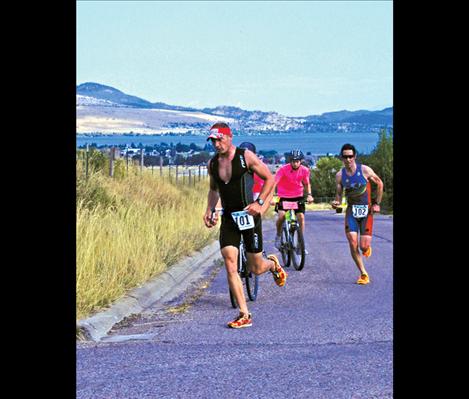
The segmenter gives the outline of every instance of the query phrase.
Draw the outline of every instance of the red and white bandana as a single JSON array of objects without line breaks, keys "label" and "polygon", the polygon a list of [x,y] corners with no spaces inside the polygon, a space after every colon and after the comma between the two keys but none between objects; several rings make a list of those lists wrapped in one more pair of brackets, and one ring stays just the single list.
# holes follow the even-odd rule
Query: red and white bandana
[{"label": "red and white bandana", "polygon": [[210,129],[210,134],[207,139],[208,140],[213,138],[216,139],[220,139],[225,135],[231,137],[233,136],[230,128],[228,127],[217,127],[219,128],[214,128]]}]

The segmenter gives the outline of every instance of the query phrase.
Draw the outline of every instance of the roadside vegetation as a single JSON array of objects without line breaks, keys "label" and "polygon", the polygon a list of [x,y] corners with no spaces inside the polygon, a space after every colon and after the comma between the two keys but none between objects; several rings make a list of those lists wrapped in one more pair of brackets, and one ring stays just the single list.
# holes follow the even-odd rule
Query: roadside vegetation
[{"label": "roadside vegetation", "polygon": [[193,251],[198,250],[217,237],[218,229],[207,229],[202,222],[202,216],[205,210],[209,180],[202,180],[193,186],[176,185],[147,173],[133,173],[124,178],[108,177],[105,170],[94,169],[86,180],[77,162],[76,259],[76,297],[77,319],[82,319],[107,306],[130,290],[142,284]]}]

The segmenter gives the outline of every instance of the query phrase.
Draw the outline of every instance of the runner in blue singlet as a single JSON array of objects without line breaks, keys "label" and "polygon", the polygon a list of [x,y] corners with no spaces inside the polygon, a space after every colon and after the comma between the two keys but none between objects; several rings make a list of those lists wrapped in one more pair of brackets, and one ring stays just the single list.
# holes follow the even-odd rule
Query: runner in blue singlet
[{"label": "runner in blue singlet", "polygon": [[[369,257],[372,252],[371,245],[373,225],[373,213],[380,212],[380,204],[383,192],[383,182],[370,167],[356,162],[356,150],[354,146],[350,144],[344,144],[340,152],[344,167],[336,175],[336,197],[332,204],[333,208],[339,207],[342,201],[342,196],[344,193],[347,200],[347,207],[345,217],[345,228],[346,236],[348,240],[352,257],[360,272],[360,276],[357,281],[358,284],[368,284],[370,281],[369,276],[366,270],[360,252],[360,248],[364,257]],[[376,202],[372,204],[371,197],[371,187],[370,180],[377,185],[377,195]],[[360,233],[360,240],[358,245],[358,236]]]}]

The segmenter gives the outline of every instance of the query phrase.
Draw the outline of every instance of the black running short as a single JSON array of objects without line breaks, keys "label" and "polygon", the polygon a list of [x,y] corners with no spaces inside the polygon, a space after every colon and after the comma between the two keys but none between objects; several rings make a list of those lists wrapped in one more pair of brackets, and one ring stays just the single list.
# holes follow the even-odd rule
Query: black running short
[{"label": "black running short", "polygon": [[233,246],[239,248],[242,233],[247,253],[258,253],[263,251],[262,221],[261,215],[254,217],[254,221],[255,227],[251,229],[240,231],[229,212],[224,212],[221,219],[220,235],[219,239],[220,243],[220,249],[221,249],[227,246]]}]

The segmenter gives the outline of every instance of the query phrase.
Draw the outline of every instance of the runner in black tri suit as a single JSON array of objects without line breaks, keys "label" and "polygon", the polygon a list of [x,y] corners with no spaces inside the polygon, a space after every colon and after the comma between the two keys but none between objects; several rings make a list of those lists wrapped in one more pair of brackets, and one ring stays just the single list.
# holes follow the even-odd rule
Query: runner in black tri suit
[{"label": "runner in black tri suit", "polygon": [[[221,122],[211,126],[209,138],[218,153],[208,162],[208,169],[210,180],[207,208],[204,217],[204,222],[207,227],[213,227],[218,222],[218,213],[214,211],[217,203],[220,198],[223,209],[220,232],[220,249],[225,262],[229,286],[239,306],[239,315],[227,325],[232,328],[240,328],[252,326],[252,316],[248,310],[241,280],[237,270],[237,261],[240,241],[242,233],[247,252],[249,270],[258,276],[270,270],[277,285],[284,286],[287,278],[287,274],[280,265],[276,255],[269,255],[266,260],[262,255],[263,248],[261,215],[269,205],[267,200],[272,193],[274,185],[274,178],[265,164],[250,150],[238,148],[232,144],[232,134],[228,125]],[[253,172],[266,181],[257,200],[253,202]],[[244,215],[235,214],[244,211]]]}]

